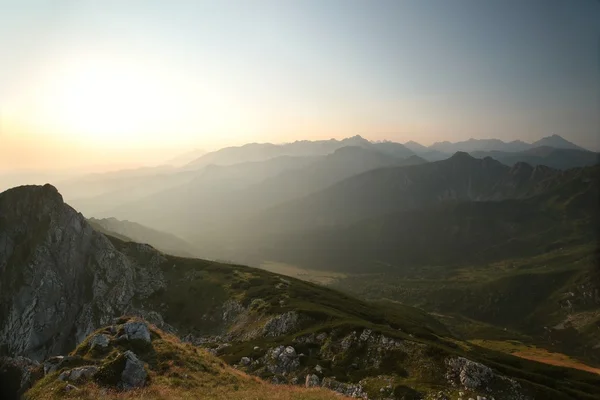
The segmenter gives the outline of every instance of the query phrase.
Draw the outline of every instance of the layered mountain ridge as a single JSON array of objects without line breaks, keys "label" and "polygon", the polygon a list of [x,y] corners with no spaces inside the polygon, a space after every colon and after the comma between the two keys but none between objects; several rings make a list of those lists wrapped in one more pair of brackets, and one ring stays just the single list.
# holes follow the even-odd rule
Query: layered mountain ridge
[{"label": "layered mountain ridge", "polygon": [[[306,382],[355,397],[370,398],[404,398],[408,396],[457,396],[459,391],[472,396],[501,396],[508,399],[550,398],[563,399],[595,398],[593,388],[598,378],[588,373],[547,366],[488,351],[473,345],[457,345],[457,340],[436,319],[419,310],[386,302],[368,303],[326,288],[252,268],[169,256],[149,246],[120,240],[95,231],[82,215],[64,203],[56,189],[48,185],[42,187],[19,187],[0,194],[0,291],[1,295],[0,346],[4,355],[28,357],[41,361],[58,354],[84,357],[78,365],[57,365],[39,384],[46,385],[61,376],[75,389],[62,383],[53,387],[77,395],[78,385],[95,376],[94,367],[101,369],[102,359],[91,350],[91,344],[119,351],[105,361],[112,366],[121,366],[119,359],[138,368],[146,362],[157,375],[150,385],[160,381],[158,377],[169,372],[164,369],[152,369],[157,349],[149,352],[137,344],[128,353],[124,347],[129,339],[148,337],[155,346],[165,334],[158,331],[144,335],[142,325],[120,326],[114,319],[122,314],[139,315],[167,332],[175,333],[189,342],[209,349],[238,368],[275,383],[302,384]],[[109,325],[106,332],[96,332],[100,337],[85,339],[95,330]],[[32,395],[45,393],[33,387]],[[126,334],[124,338],[118,335],[122,328]]]}]

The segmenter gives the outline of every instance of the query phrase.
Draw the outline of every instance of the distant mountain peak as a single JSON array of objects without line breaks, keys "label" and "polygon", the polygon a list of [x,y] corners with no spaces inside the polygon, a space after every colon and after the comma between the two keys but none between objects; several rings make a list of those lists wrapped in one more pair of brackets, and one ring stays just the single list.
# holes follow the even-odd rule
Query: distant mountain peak
[{"label": "distant mountain peak", "polygon": [[475,158],[468,153],[463,151],[458,151],[448,159],[453,160],[475,160]]},{"label": "distant mountain peak", "polygon": [[567,140],[561,136],[557,134],[553,134],[543,138],[533,143],[532,142],[532,147],[540,147],[545,146],[557,148],[568,149],[572,149],[585,150],[585,149]]}]

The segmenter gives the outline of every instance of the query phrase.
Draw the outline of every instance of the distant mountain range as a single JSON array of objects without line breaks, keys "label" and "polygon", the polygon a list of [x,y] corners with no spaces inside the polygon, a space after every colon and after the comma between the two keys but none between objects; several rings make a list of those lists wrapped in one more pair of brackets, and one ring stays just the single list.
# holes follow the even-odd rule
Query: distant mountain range
[{"label": "distant mountain range", "polygon": [[404,158],[415,154],[401,144],[393,142],[371,142],[358,135],[353,137],[340,140],[333,139],[329,140],[311,141],[299,141],[279,145],[270,143],[252,143],[241,146],[224,148],[204,155],[188,164],[188,168],[196,168],[212,164],[219,165],[229,165],[244,162],[250,162],[263,161],[272,158],[283,156],[321,156],[330,154],[339,149],[347,146],[375,149],[385,153]]},{"label": "distant mountain range", "polygon": [[558,148],[547,146],[541,146],[522,151],[516,152],[488,151],[475,151],[470,153],[473,157],[480,158],[491,157],[507,165],[511,166],[519,162],[525,162],[534,166],[539,165],[544,165],[552,168],[561,169],[565,169],[595,165],[600,163],[600,154],[585,150]]},{"label": "distant mountain range", "polygon": [[457,153],[448,160],[412,166],[377,169],[353,176],[321,191],[260,212],[245,221],[236,222],[236,229],[225,229],[221,241],[231,241],[227,248],[234,249],[244,261],[253,262],[263,259],[330,269],[353,270],[370,270],[378,265],[395,265],[468,262],[503,258],[508,254],[515,256],[538,254],[559,243],[584,243],[594,239],[597,223],[598,180],[600,171],[598,166],[564,171],[521,163],[509,167],[491,158],[477,159],[465,153]]},{"label": "distant mountain range", "polygon": [[428,147],[419,144],[413,141],[405,143],[405,146],[415,153],[425,157],[431,161],[438,161],[423,156],[432,151],[451,155],[458,151],[469,152],[487,152],[491,151],[510,152],[520,152],[539,147],[552,147],[558,149],[565,149],[585,151],[587,150],[565,139],[558,135],[552,135],[541,139],[532,143],[528,143],[518,140],[507,142],[497,139],[470,139],[466,141],[456,142],[455,143],[446,141],[442,142],[437,142]]},{"label": "distant mountain range", "polygon": [[185,257],[195,257],[197,252],[195,247],[184,240],[173,235],[146,227],[137,223],[126,221],[121,221],[114,218],[100,219],[91,218],[87,221],[95,230],[102,233],[119,239],[128,242],[134,242],[148,244],[159,250],[168,254]]}]

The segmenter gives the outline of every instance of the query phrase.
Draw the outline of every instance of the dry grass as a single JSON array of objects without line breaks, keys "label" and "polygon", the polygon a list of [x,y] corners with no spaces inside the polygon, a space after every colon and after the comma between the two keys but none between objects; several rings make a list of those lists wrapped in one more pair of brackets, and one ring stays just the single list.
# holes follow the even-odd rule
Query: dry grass
[{"label": "dry grass", "polygon": [[539,362],[551,365],[575,369],[594,373],[600,375],[600,368],[596,368],[585,364],[562,353],[554,353],[542,348],[538,348],[534,346],[529,346],[519,342],[513,341],[472,340],[470,342],[478,346],[510,354],[521,358]]},{"label": "dry grass", "polygon": [[[36,384],[25,396],[29,399],[39,400],[62,399],[142,399],[150,400],[167,399],[264,400],[329,400],[343,398],[335,393],[321,388],[308,389],[297,386],[273,385],[239,371],[227,365],[223,361],[204,350],[182,342],[174,336],[160,331],[151,325],[151,331],[158,336],[152,342],[153,353],[150,358],[142,359],[146,362],[149,375],[149,384],[144,388],[126,392],[111,388],[104,387],[92,381],[74,385],[79,389],[67,392],[65,388],[68,383],[57,380],[58,372],[46,377]],[[89,358],[89,362],[100,362],[101,360]]]}]

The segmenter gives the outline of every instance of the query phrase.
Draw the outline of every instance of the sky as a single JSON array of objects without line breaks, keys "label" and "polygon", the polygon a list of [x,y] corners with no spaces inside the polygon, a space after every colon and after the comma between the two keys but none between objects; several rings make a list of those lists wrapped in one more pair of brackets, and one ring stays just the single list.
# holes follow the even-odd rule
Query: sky
[{"label": "sky", "polygon": [[61,0],[0,0],[0,170],[65,168],[149,164],[193,148],[213,149],[250,142],[287,142],[303,139],[342,138],[359,134],[371,140],[416,141],[426,145],[443,140],[455,141],[478,138],[533,141],[555,133],[588,148],[600,150],[600,0],[255,0],[251,1]]}]

